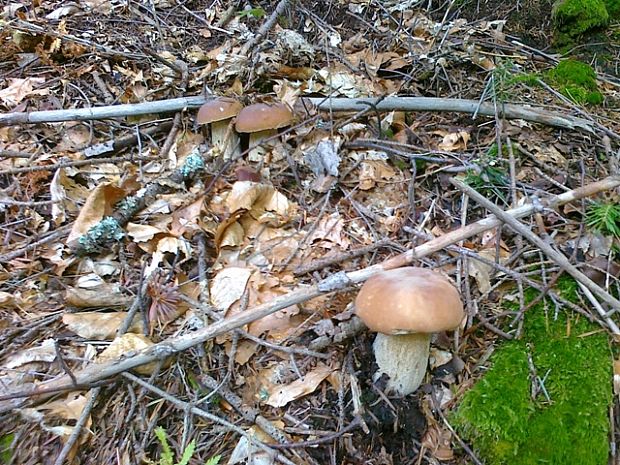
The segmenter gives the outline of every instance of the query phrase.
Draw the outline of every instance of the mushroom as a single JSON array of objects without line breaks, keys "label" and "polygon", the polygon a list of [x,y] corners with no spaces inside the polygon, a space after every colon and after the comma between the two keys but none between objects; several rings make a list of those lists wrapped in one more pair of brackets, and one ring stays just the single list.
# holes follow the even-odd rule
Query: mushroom
[{"label": "mushroom", "polygon": [[293,121],[293,114],[287,105],[280,103],[272,104],[258,103],[243,108],[239,113],[236,120],[236,130],[240,133],[250,133],[249,142],[250,151],[248,159],[252,161],[260,161],[265,151],[260,145],[261,141],[276,134],[278,129],[290,125]]},{"label": "mushroom", "polygon": [[225,159],[235,158],[241,153],[240,148],[239,139],[232,125],[233,120],[239,113],[243,107],[241,103],[235,99],[226,97],[219,97],[206,103],[200,107],[197,117],[197,124],[211,124],[211,140],[212,144],[220,149]]},{"label": "mushroom", "polygon": [[380,272],[369,278],[362,287],[356,298],[355,305],[357,314],[370,330],[378,332],[373,347],[375,358],[379,369],[373,378],[377,380],[383,373],[389,376],[387,391],[394,391],[403,396],[414,392],[420,385],[424,377],[428,362],[431,333],[455,329],[464,317],[463,305],[459,293],[450,281],[438,272],[416,267],[406,267]]}]

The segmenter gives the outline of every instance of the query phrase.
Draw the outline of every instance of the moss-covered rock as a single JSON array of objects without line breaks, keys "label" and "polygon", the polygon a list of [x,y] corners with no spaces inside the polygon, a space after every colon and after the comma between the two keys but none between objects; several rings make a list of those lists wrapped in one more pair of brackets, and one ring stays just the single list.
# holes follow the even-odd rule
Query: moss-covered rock
[{"label": "moss-covered rock", "polygon": [[[609,23],[609,14],[604,0],[556,0],[552,9],[552,16],[554,24],[554,41],[556,45],[565,45],[571,43],[583,35],[596,29],[604,27]],[[619,0],[606,0],[612,2]]]},{"label": "moss-covered rock", "polygon": [[[556,319],[540,303],[525,314],[524,337],[520,340],[510,341],[502,345],[492,357],[490,370],[466,395],[451,419],[459,432],[473,444],[474,448],[487,465],[532,465],[536,464],[561,465],[606,465],[608,460],[609,408],[612,399],[611,386],[611,355],[607,337],[582,317],[560,313]],[[544,380],[544,390],[540,389],[532,397],[533,365],[537,376]],[[574,296],[574,285],[570,291]]]},{"label": "moss-covered rock", "polygon": [[577,60],[569,59],[562,61],[553,69],[546,74],[546,80],[564,95],[573,101],[579,104],[592,104],[594,105],[603,103],[603,97],[598,89],[596,81],[596,75],[593,69],[587,64]]}]

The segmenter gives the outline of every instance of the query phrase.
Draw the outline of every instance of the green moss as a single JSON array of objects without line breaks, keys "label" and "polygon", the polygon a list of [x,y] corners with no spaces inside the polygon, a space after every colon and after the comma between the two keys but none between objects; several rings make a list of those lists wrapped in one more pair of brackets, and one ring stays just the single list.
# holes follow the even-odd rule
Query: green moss
[{"label": "green moss", "polygon": [[603,102],[603,96],[598,90],[595,71],[589,65],[577,60],[569,59],[561,61],[555,68],[547,72],[546,79],[564,95],[578,104],[599,104]]},{"label": "green moss", "polygon": [[[609,432],[608,411],[611,400],[611,355],[606,335],[600,332],[587,335],[597,328],[581,317],[560,313],[557,319],[546,313],[544,304],[539,304],[527,312],[525,318],[523,339],[504,343],[491,358],[492,366],[486,374],[464,397],[458,409],[451,418],[458,431],[473,444],[475,449],[487,465],[522,465],[547,464],[554,465],[606,465],[608,458],[608,436]],[[544,384],[549,400],[541,391],[532,399],[532,378],[528,357],[532,360],[538,376],[545,379]],[[563,280],[564,295],[574,295],[574,280]]]},{"label": "green moss", "polygon": [[559,0],[554,3],[552,12],[552,16],[554,23],[554,41],[556,45],[564,45],[570,43],[587,33],[598,28],[605,27],[609,21],[609,14],[604,0]]},{"label": "green moss", "polygon": [[14,434],[12,433],[0,437],[0,464],[7,464],[11,463],[12,455],[12,446],[14,439]]},{"label": "green moss", "polygon": [[620,21],[620,0],[605,0],[605,4],[607,11],[609,15],[610,21]]},{"label": "green moss", "polygon": [[[497,144],[492,144],[489,148],[486,153],[476,160],[479,170],[469,170],[466,174],[464,182],[474,188],[486,197],[495,201],[500,201],[504,204],[508,204],[505,194],[509,185],[509,180],[507,168],[497,159],[498,155],[498,149]],[[508,145],[503,145],[502,149],[504,154],[508,152]]]}]

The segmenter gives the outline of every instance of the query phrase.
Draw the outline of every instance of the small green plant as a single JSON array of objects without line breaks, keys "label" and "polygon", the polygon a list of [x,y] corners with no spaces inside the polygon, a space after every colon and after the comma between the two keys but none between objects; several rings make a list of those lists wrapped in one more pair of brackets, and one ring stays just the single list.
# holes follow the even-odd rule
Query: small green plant
[{"label": "small green plant", "polygon": [[497,159],[498,150],[496,143],[488,149],[485,155],[480,158],[479,163],[479,171],[470,170],[465,177],[464,182],[472,187],[486,197],[492,200],[500,200],[505,206],[508,202],[504,193],[507,189],[509,185],[509,180],[505,169],[501,167],[500,163]]},{"label": "small green plant", "polygon": [[571,59],[561,61],[555,68],[547,72],[546,79],[564,95],[576,103],[597,105],[603,103],[603,95],[599,92],[596,81],[596,74],[592,67],[587,64],[577,60]]},{"label": "small green plant", "polygon": [[263,8],[257,7],[259,8],[252,8],[243,10],[238,13],[239,18],[249,18],[251,17],[255,19],[259,19],[265,16],[266,14],[265,10]]},{"label": "small green plant", "polygon": [[[160,459],[157,463],[157,465],[187,465],[195,450],[196,444],[194,439],[187,446],[183,452],[180,461],[176,463],[174,461],[174,454],[168,442],[166,433],[163,427],[157,427],[154,432],[162,447],[162,451]],[[221,456],[217,455],[208,460],[205,465],[218,465],[221,458]]]},{"label": "small green plant", "polygon": [[586,209],[585,221],[586,225],[592,230],[607,236],[611,236],[620,239],[620,204],[615,203],[595,202]]},{"label": "small green plant", "polygon": [[530,73],[522,73],[518,67],[511,61],[499,61],[497,65],[493,70],[491,74],[494,93],[498,101],[503,102],[508,101],[514,93],[514,89],[518,84],[523,83],[529,85],[538,85],[539,75]]}]

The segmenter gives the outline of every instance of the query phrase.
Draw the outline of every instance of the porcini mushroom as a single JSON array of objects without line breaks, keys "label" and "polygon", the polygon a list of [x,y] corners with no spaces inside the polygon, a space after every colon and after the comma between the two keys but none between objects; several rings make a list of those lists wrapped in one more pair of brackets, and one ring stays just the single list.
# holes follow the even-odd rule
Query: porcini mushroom
[{"label": "porcini mushroom", "polygon": [[214,146],[220,149],[225,159],[232,158],[240,154],[239,138],[234,130],[232,123],[234,118],[239,114],[243,107],[241,103],[235,99],[226,97],[220,97],[205,103],[200,107],[197,117],[197,124],[211,124],[211,141]]},{"label": "porcini mushroom", "polygon": [[293,121],[293,114],[287,105],[280,103],[271,104],[259,103],[244,107],[237,116],[235,126],[238,133],[250,133],[249,142],[250,152],[248,158],[252,161],[260,161],[265,152],[260,146],[261,141],[276,134],[278,129],[290,125]]},{"label": "porcini mushroom", "polygon": [[435,332],[456,329],[464,317],[463,305],[459,293],[450,281],[438,272],[416,267],[405,267],[377,273],[365,282],[356,298],[355,305],[357,314],[370,330],[378,332],[372,347],[379,370],[375,375],[375,380],[385,373],[389,376],[387,391],[393,391],[403,396],[414,392],[420,385],[424,377],[428,362],[431,334]]}]

